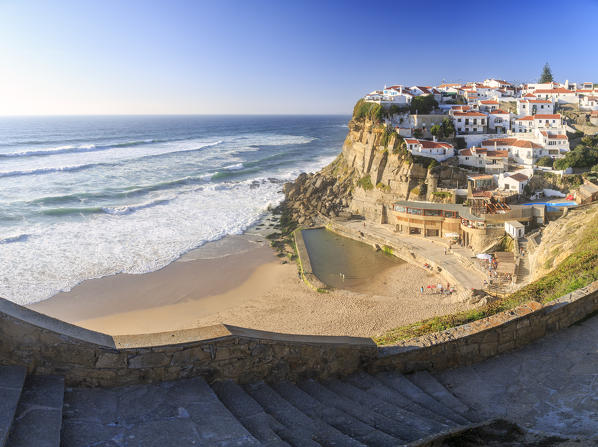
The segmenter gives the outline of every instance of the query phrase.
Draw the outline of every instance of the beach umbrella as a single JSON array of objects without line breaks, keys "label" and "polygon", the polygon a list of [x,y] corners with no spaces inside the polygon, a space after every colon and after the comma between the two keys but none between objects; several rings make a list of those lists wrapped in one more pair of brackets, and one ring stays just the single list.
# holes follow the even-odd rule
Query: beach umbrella
[{"label": "beach umbrella", "polygon": [[482,254],[478,254],[475,256],[479,259],[488,260],[492,259],[492,256],[489,254],[480,253]]}]

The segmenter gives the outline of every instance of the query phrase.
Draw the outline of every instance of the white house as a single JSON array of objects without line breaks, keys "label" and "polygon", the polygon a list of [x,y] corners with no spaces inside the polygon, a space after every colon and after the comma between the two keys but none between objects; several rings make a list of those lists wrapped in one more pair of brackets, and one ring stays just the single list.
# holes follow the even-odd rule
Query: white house
[{"label": "white house", "polygon": [[543,149],[543,146],[530,140],[526,140],[514,138],[496,138],[482,141],[481,146],[485,148],[492,148],[495,150],[504,150],[508,151],[509,157],[515,162],[519,164],[531,167],[537,159],[541,156],[539,151]]},{"label": "white house", "polygon": [[482,169],[487,173],[493,173],[495,174],[503,172],[508,169],[508,150],[495,150],[478,147],[472,147],[470,148],[459,150],[458,159],[460,165]]},{"label": "white house", "polygon": [[489,112],[490,112],[499,108],[500,104],[497,100],[491,99],[487,100],[479,100],[478,103],[478,107],[480,111]]},{"label": "white house", "polygon": [[505,232],[515,239],[518,239],[524,236],[525,230],[525,226],[519,222],[517,221],[506,221],[504,225],[505,225]]},{"label": "white house", "polygon": [[417,155],[432,158],[440,162],[445,160],[454,156],[455,152],[453,146],[448,143],[406,138],[405,141],[407,148],[413,155]]},{"label": "white house", "polygon": [[588,96],[584,95],[579,98],[579,105],[580,109],[585,110],[598,110],[598,95],[594,96]]},{"label": "white house", "polygon": [[524,188],[527,183],[528,183],[531,176],[520,171],[514,173],[508,172],[503,173],[499,174],[498,179],[498,188],[502,190],[514,191],[518,194],[523,194]]},{"label": "white house", "polygon": [[539,99],[551,100],[552,101],[559,104],[577,104],[578,100],[575,92],[565,88],[559,87],[560,88],[544,89],[536,89],[533,93]]},{"label": "white house", "polygon": [[559,158],[560,155],[565,153],[569,151],[570,147],[567,135],[564,133],[557,133],[543,130],[539,130],[539,134],[545,150],[545,155],[551,156],[553,158]]},{"label": "white house", "polygon": [[548,130],[563,133],[564,129],[561,114],[536,114],[536,115],[517,118],[513,120],[512,127],[513,132],[520,133],[529,133],[538,130]]},{"label": "white house", "polygon": [[538,114],[553,114],[554,112],[555,104],[550,100],[545,100],[526,98],[519,98],[517,101],[517,112],[518,116],[528,116]]},{"label": "white house", "polygon": [[491,79],[486,79],[483,83],[483,85],[493,88],[500,89],[505,89],[508,87],[512,87],[512,85],[508,82],[503,80]]},{"label": "white house", "polygon": [[452,115],[454,126],[458,134],[485,133],[487,125],[487,115],[481,112],[469,111],[462,112],[458,111],[453,111]]},{"label": "white house", "polygon": [[488,115],[489,129],[494,132],[499,133],[506,133],[510,128],[510,113],[499,109],[495,109]]}]

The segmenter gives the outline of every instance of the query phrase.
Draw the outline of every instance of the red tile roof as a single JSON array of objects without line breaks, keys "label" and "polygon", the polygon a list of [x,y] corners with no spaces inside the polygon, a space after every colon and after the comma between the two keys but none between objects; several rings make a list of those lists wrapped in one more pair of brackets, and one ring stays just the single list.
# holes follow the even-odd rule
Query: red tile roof
[{"label": "red tile roof", "polygon": [[454,147],[448,143],[442,142],[437,142],[426,140],[420,140],[416,139],[406,138],[405,141],[408,144],[417,144],[421,145],[423,149],[433,149],[438,148],[451,149]]},{"label": "red tile roof", "polygon": [[533,116],[534,119],[561,119],[561,115],[559,114],[538,114]]},{"label": "red tile roof", "polygon": [[489,113],[492,114],[508,114],[510,113],[501,109],[496,109]]},{"label": "red tile roof", "polygon": [[496,146],[512,146],[524,148],[538,149],[543,147],[538,144],[528,140],[520,140],[516,138],[500,138],[496,139],[491,139],[482,141],[481,146],[494,146],[496,142]]},{"label": "red tile roof", "polygon": [[509,178],[515,180],[519,182],[527,181],[529,178],[529,177],[523,174],[519,173],[516,173],[508,177]]},{"label": "red tile roof", "polygon": [[576,92],[563,88],[555,88],[553,89],[539,89],[535,90],[535,93],[550,94],[565,94],[565,93],[569,94],[573,94]]},{"label": "red tile roof", "polygon": [[487,115],[483,113],[479,112],[469,111],[465,112],[455,111],[453,114],[456,116],[475,116],[486,117]]}]

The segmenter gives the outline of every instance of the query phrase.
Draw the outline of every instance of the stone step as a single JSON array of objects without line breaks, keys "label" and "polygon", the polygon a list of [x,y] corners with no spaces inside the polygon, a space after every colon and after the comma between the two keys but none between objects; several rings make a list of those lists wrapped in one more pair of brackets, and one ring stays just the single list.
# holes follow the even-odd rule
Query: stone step
[{"label": "stone step", "polygon": [[288,401],[312,419],[321,419],[341,432],[365,445],[374,447],[378,446],[382,447],[394,445],[398,443],[396,439],[391,436],[386,434],[363,422],[349,414],[333,406],[324,405],[319,401],[304,391],[296,385],[289,382],[283,382],[272,385],[277,392]]},{"label": "stone step", "polygon": [[63,423],[63,447],[98,446],[122,445],[128,447],[158,447],[172,445],[175,439],[177,447],[192,446],[228,447],[239,446],[260,446],[261,444],[238,420],[225,406],[202,378],[192,378],[154,384],[129,386],[107,389],[75,388],[66,392],[65,399],[65,417]]},{"label": "stone step", "polygon": [[[484,420],[501,417],[508,418],[504,402],[497,401],[496,396],[504,393],[504,385],[495,381],[489,381],[472,366],[461,367],[457,370],[448,370],[435,374],[436,379],[442,383],[447,389],[461,401],[465,403]],[[485,405],[488,402],[493,402],[492,406]]]},{"label": "stone step", "polygon": [[380,398],[371,392],[365,391],[347,382],[339,380],[333,380],[322,384],[339,395],[357,402],[365,412],[370,411],[376,414],[381,414],[393,421],[393,426],[394,434],[404,440],[411,441],[449,428],[448,426],[440,424],[432,419],[426,419],[418,414],[407,411],[391,402]]},{"label": "stone step", "polygon": [[287,447],[290,445],[283,441],[277,433],[284,431],[285,427],[270,415],[265,412],[261,405],[245,392],[241,386],[231,381],[223,381],[212,384],[212,388],[222,402],[248,431],[259,441],[266,446]]},{"label": "stone step", "polygon": [[25,379],[26,373],[26,368],[18,366],[7,366],[5,367],[0,367],[0,447],[5,447],[17,408]]},{"label": "stone step", "polygon": [[458,425],[468,425],[470,421],[431,396],[401,374],[387,372],[383,372],[375,375],[382,383],[404,395],[413,401],[425,407],[429,410],[453,421]]},{"label": "stone step", "polygon": [[[320,382],[312,380],[306,380],[297,384],[304,391],[327,407],[333,407],[338,409],[373,428],[381,432],[380,438],[380,442],[388,441],[391,445],[395,445],[399,441],[405,441],[411,439],[417,439],[414,428],[406,425],[403,420],[399,421],[381,412],[377,412],[367,407],[362,406],[360,401],[352,396],[349,398],[342,394],[337,393],[328,386]],[[390,435],[389,439],[384,435]]]},{"label": "stone step", "polygon": [[412,414],[418,415],[431,423],[436,423],[439,430],[444,430],[448,428],[458,426],[457,422],[436,413],[414,401],[385,384],[376,377],[361,371],[345,379],[347,382],[377,398],[390,403]]},{"label": "stone step", "polygon": [[59,447],[61,442],[61,431],[64,390],[64,378],[56,376],[30,376],[25,381],[9,437],[6,447]]},{"label": "stone step", "polygon": [[442,403],[471,422],[479,422],[471,413],[471,409],[457,398],[441,383],[427,371],[419,371],[406,376],[410,381],[438,401]]},{"label": "stone step", "polygon": [[[291,430],[298,436],[306,440],[310,439],[314,442],[303,444],[307,447],[319,445],[327,447],[339,446],[362,447],[361,443],[344,434],[332,426],[318,418],[313,419],[301,411],[268,385],[262,382],[244,386],[244,389],[271,415],[277,420]],[[295,444],[299,447],[302,447],[302,444]]]}]

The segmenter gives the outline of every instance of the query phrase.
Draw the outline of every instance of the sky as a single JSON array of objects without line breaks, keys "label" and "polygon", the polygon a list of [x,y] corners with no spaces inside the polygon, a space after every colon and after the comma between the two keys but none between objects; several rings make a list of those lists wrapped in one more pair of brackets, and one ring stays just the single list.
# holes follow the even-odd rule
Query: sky
[{"label": "sky", "polygon": [[126,0],[68,1],[0,0],[0,115],[157,114],[349,114],[358,97],[387,84],[424,85],[484,79],[490,77],[522,82],[538,80],[544,62],[549,62],[557,81],[598,81],[598,36],[595,29],[598,0],[538,1],[420,1],[202,0]]}]

